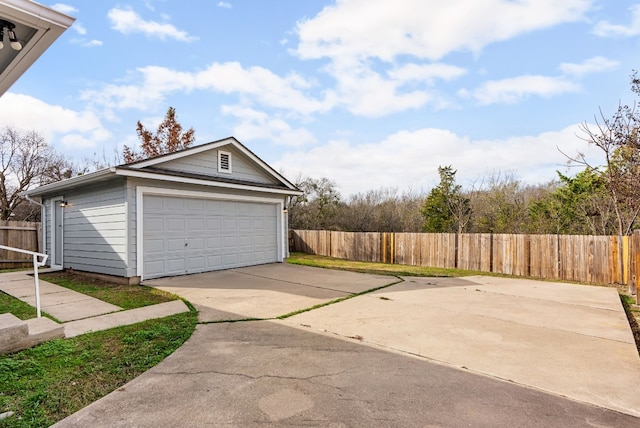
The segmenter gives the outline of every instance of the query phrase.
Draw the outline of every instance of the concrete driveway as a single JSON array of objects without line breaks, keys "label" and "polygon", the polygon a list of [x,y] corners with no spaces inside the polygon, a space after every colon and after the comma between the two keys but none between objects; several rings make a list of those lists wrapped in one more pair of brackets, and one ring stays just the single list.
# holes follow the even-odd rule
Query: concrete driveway
[{"label": "concrete driveway", "polygon": [[365,275],[356,273],[278,263],[190,275],[144,281],[146,285],[176,294],[188,300],[198,308],[200,322],[247,319],[266,319],[273,318],[351,295],[399,282],[399,278],[380,275]]},{"label": "concrete driveway", "polygon": [[[405,278],[404,282],[280,320],[203,323],[185,345],[162,363],[113,393],[57,424],[62,427],[79,426],[317,426],[588,426],[639,427],[640,403],[640,360],[615,289],[488,277],[462,278]],[[148,282],[148,284],[183,295],[203,309],[207,321],[273,317],[394,282],[398,279],[279,264]]]}]

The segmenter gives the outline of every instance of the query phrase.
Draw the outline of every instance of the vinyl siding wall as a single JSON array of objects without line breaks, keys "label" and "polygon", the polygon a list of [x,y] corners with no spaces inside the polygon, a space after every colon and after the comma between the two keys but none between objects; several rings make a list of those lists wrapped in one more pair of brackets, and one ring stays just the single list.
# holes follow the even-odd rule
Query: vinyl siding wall
[{"label": "vinyl siding wall", "polygon": [[[64,240],[63,245],[64,263],[63,267],[79,270],[119,276],[127,276],[127,215],[126,192],[124,186],[124,179],[118,179],[110,183],[66,193],[64,196],[69,204],[64,210]],[[51,219],[47,218],[47,248],[50,254],[51,244],[51,237],[50,233]]]},{"label": "vinyl siding wall", "polygon": [[259,183],[270,184],[275,184],[279,183],[273,177],[269,176],[258,169],[240,152],[232,146],[220,147],[220,150],[231,153],[232,170],[231,174],[218,172],[218,150],[212,150],[171,161],[160,164],[159,167],[175,171],[238,179]]}]

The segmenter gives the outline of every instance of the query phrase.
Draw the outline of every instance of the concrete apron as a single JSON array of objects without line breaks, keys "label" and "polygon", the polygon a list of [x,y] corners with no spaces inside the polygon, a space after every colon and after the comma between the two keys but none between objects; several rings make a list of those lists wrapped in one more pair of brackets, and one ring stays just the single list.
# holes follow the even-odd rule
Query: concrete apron
[{"label": "concrete apron", "polygon": [[378,275],[370,275],[278,263],[220,271],[143,281],[145,285],[179,295],[193,304],[199,311],[199,322],[248,319],[269,319],[325,303],[354,294],[398,282],[397,277]]},{"label": "concrete apron", "polygon": [[[329,333],[347,340],[427,359],[633,415],[640,416],[640,395],[635,393],[640,382],[640,361],[630,328],[615,289],[518,279],[475,276],[463,278],[404,278],[405,282],[354,298],[293,316],[278,322],[291,326],[321,333]],[[246,319],[270,319],[398,281],[395,277],[369,275],[283,264],[271,264],[246,268],[146,281],[147,285],[178,294],[193,303],[200,311],[200,322]]]},{"label": "concrete apron", "polygon": [[640,380],[640,360],[628,322],[615,289],[507,278],[479,277],[462,278],[404,278],[406,282],[349,300],[300,314],[279,322],[292,326],[336,335],[370,345],[443,363],[632,415],[640,416],[640,395],[636,393]]}]

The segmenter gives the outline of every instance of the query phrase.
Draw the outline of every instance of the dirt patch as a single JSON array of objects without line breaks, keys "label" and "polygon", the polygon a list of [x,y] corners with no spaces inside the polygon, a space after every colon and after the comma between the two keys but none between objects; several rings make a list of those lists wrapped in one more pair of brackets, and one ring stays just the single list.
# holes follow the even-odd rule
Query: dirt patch
[{"label": "dirt patch", "polygon": [[63,270],[65,271],[52,272],[40,275],[43,278],[54,278],[64,280],[66,280],[93,286],[108,287],[125,287],[125,285],[114,281],[110,281],[103,277],[99,277],[72,270]]}]

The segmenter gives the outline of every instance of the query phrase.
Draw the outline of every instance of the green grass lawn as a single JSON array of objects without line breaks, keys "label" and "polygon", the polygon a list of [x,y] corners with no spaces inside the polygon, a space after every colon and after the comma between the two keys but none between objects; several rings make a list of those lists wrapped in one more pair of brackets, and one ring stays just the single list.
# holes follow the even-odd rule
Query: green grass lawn
[{"label": "green grass lawn", "polygon": [[10,313],[14,315],[21,320],[25,320],[37,317],[36,308],[20,300],[6,294],[0,291],[0,313]]},{"label": "green grass lawn", "polygon": [[39,275],[41,280],[62,286],[118,306],[124,309],[132,309],[170,301],[179,299],[179,297],[166,292],[149,287],[138,285],[125,285],[108,282],[94,277],[66,271]]},{"label": "green grass lawn", "polygon": [[302,265],[317,267],[346,270],[365,273],[401,276],[447,277],[477,275],[483,272],[465,270],[433,267],[404,265],[396,264],[389,264],[373,262],[363,262],[346,260],[323,256],[293,252],[287,260],[288,263]]},{"label": "green grass lawn", "polygon": [[[0,413],[12,411],[15,415],[0,421],[0,427],[46,427],[77,411],[123,385],[161,361],[173,352],[191,336],[197,322],[197,311],[185,313],[67,339],[54,340],[33,348],[7,355],[0,355]],[[177,296],[147,287],[132,285],[120,285],[73,274],[41,274],[41,279],[73,289],[127,309],[175,300]],[[36,309],[19,300],[0,292],[0,313],[10,312],[22,319],[36,318]]]}]

